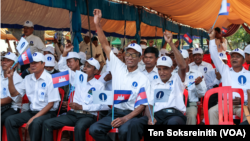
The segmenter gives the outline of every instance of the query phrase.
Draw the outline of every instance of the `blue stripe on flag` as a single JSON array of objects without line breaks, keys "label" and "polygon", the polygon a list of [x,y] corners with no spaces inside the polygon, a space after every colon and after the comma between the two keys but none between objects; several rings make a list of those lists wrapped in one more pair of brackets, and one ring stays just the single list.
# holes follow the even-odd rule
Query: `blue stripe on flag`
[{"label": "blue stripe on flag", "polygon": [[145,88],[143,87],[142,87],[139,92],[139,94],[143,92],[145,92]]},{"label": "blue stripe on flag", "polygon": [[33,62],[33,58],[29,47],[27,50],[27,55],[30,63]]},{"label": "blue stripe on flag", "polygon": [[21,54],[18,59],[18,61],[20,65],[25,65],[23,63],[22,56]]},{"label": "blue stripe on flag", "polygon": [[135,106],[133,107],[135,107],[142,104],[147,103],[148,103],[147,98],[139,100],[135,103]]},{"label": "blue stripe on flag", "polygon": [[54,84],[54,88],[61,87],[69,84],[69,81],[67,81],[63,82]]},{"label": "blue stripe on flag", "polygon": [[63,76],[69,74],[69,72],[67,71],[63,71],[65,72],[55,73],[57,74],[52,74],[52,78]]},{"label": "blue stripe on flag", "polygon": [[132,91],[130,90],[114,90],[114,94],[132,94]]},{"label": "blue stripe on flag", "polygon": [[121,103],[129,101],[127,100],[129,99],[125,100],[114,100],[114,104],[118,104]]}]

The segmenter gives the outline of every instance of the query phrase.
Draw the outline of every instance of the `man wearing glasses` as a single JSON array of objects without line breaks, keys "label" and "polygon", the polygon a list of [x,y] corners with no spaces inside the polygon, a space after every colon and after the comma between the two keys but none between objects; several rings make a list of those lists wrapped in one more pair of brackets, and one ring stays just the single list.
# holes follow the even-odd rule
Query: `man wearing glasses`
[{"label": "man wearing glasses", "polygon": [[105,53],[107,57],[110,62],[109,66],[111,71],[112,77],[112,90],[131,90],[132,92],[127,102],[120,103],[114,105],[114,119],[112,122],[112,114],[110,109],[108,115],[92,125],[89,130],[90,135],[97,141],[112,141],[107,134],[113,127],[118,129],[119,133],[118,134],[120,141],[124,141],[128,139],[127,138],[128,127],[131,123],[132,119],[135,119],[141,117],[141,112],[145,109],[145,105],[140,105],[134,109],[134,105],[138,94],[139,94],[140,88],[144,87],[146,93],[150,93],[150,82],[146,76],[140,71],[137,64],[141,61],[142,49],[138,44],[134,43],[130,44],[129,46],[124,49],[126,50],[125,57],[125,63],[124,63],[114,55],[103,32],[100,22],[102,15],[101,10],[95,8],[94,13],[94,22],[96,27],[99,40]]}]

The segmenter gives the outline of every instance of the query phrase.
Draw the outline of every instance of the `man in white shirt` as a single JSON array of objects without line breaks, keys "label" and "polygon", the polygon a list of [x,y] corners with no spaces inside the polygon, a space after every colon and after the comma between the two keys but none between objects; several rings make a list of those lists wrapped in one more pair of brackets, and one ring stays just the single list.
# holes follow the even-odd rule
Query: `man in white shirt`
[{"label": "man in white shirt", "polygon": [[[141,60],[138,64],[139,69],[141,70],[145,68],[145,63],[143,61],[144,56],[144,52],[147,47],[146,45],[142,44],[141,43],[142,53],[142,59]],[[144,38],[144,40],[145,40],[145,39]]]},{"label": "man in white shirt", "polygon": [[56,110],[58,109],[60,98],[58,88],[54,88],[51,74],[47,73],[44,68],[45,64],[45,60],[44,55],[36,51],[32,56],[34,61],[30,65],[30,67],[34,73],[26,76],[21,85],[15,86],[13,82],[13,69],[8,71],[7,76],[9,79],[9,85],[8,85],[10,93],[12,97],[22,97],[26,94],[30,102],[30,110],[25,112],[10,116],[6,119],[5,124],[5,128],[6,126],[8,140],[13,141],[20,141],[19,131],[19,127],[25,123],[27,124],[25,128],[29,131],[31,141],[37,141],[41,139],[42,131],[42,127],[43,121],[56,116]]},{"label": "man in white shirt", "polygon": [[[140,141],[142,137],[143,133],[143,125],[186,125],[186,118],[184,115],[186,108],[183,99],[183,92],[185,88],[184,81],[185,83],[186,68],[186,64],[181,54],[175,46],[172,40],[173,35],[169,32],[164,32],[164,37],[165,41],[169,43],[174,53],[178,67],[179,67],[178,73],[172,76],[173,67],[173,63],[170,57],[166,56],[163,56],[158,59],[156,67],[157,67],[160,78],[155,80],[151,82],[151,90],[148,99],[150,106],[151,113],[153,113],[152,109],[153,109],[152,105],[154,105],[154,118],[152,124],[152,119],[148,105],[145,111],[146,116],[144,116],[138,119],[134,119],[132,124],[129,125],[128,137],[127,141]],[[171,90],[169,96],[168,101],[164,102],[154,103],[154,89],[167,89]]]},{"label": "man in white shirt", "polygon": [[[210,40],[209,45],[210,45],[209,50],[212,59],[217,69],[221,75],[221,78],[222,86],[230,86],[234,88],[239,88],[243,89],[244,93],[244,102],[247,102],[247,90],[250,87],[243,84],[247,82],[246,81],[242,81],[243,77],[242,79],[238,78],[241,77],[249,76],[250,72],[244,69],[243,65],[245,58],[244,50],[238,49],[238,48],[230,52],[231,59],[230,59],[232,67],[230,68],[225,64],[222,61],[219,57],[216,43],[215,42],[215,30],[210,30],[209,33]],[[233,114],[237,115],[239,117],[243,118],[243,122],[246,118],[244,114],[243,113],[243,117],[241,117],[241,99],[239,94],[237,93],[233,93]],[[218,104],[209,109],[209,118],[210,124],[218,124],[218,117],[219,119],[218,112]]]},{"label": "man in white shirt", "polygon": [[[55,51],[54,47],[50,46],[45,46],[47,47],[43,49],[43,54],[45,55],[50,54],[54,56]],[[58,64],[56,60],[54,59],[55,66],[54,66],[57,71],[58,69]]]},{"label": "man in white shirt", "polygon": [[154,80],[159,78],[158,71],[156,67],[156,65],[159,53],[158,49],[153,47],[149,47],[144,51],[144,55],[143,60],[145,64],[145,69],[144,67],[141,71],[150,81],[151,83]]},{"label": "man in white shirt", "polygon": [[112,90],[129,90],[132,92],[127,102],[120,103],[114,105],[114,119],[112,122],[112,112],[110,109],[108,115],[92,125],[89,130],[90,135],[96,140],[101,141],[111,141],[107,134],[113,127],[119,130],[118,136],[121,141],[126,141],[127,139],[128,125],[133,124],[131,121],[136,118],[141,117],[141,114],[145,107],[143,104],[135,108],[134,106],[135,104],[136,98],[140,91],[140,89],[144,87],[147,94],[150,92],[150,81],[145,76],[138,68],[138,64],[141,60],[142,50],[139,45],[134,43],[125,48],[126,52],[125,59],[125,64],[119,59],[115,56],[111,49],[105,36],[100,23],[101,17],[101,10],[95,8],[94,13],[94,21],[101,44],[104,51],[107,57],[110,62],[110,68],[112,76]]},{"label": "man in white shirt", "polygon": [[[74,132],[75,140],[78,141],[84,141],[85,139],[85,134],[86,130],[90,127],[90,125],[96,122],[97,111],[101,110],[103,106],[104,105],[98,104],[93,104],[93,91],[100,90],[104,90],[104,86],[101,82],[94,78],[100,68],[100,64],[99,63],[96,59],[92,58],[91,58],[86,61],[86,63],[83,72],[87,74],[88,76],[87,78],[83,78],[83,79],[87,79],[87,86],[83,88],[79,85],[75,85],[75,94],[69,97],[74,99],[73,100],[69,105],[70,109],[72,110],[68,111],[66,115],[64,115],[47,120],[43,123],[43,133],[42,140],[45,141],[53,141],[53,130],[56,130],[63,127],[64,126],[74,126],[75,128]],[[74,71],[71,71],[70,77],[71,81],[73,79],[81,79],[79,78],[75,78],[75,74]],[[74,80],[69,82],[74,83]],[[73,46],[72,46],[68,48],[73,48]],[[65,57],[67,56],[62,56]]]},{"label": "man in white shirt", "polygon": [[194,49],[193,50],[193,58],[194,62],[190,63],[190,65],[191,69],[200,71],[205,78],[205,74],[209,71],[213,69],[212,65],[204,61],[202,61],[203,57],[203,50],[200,48],[196,48]]},{"label": "man in white shirt", "polygon": [[[189,55],[187,50],[182,49],[180,51],[185,61],[187,66],[186,69],[185,85],[190,87],[186,88],[188,89],[188,93],[189,103],[187,106],[188,106],[186,110],[187,121],[186,124],[189,125],[196,125],[197,107],[197,103],[199,100],[199,98],[203,97],[205,94],[207,90],[207,88],[204,79],[200,78],[202,77],[202,73],[196,70],[194,70],[188,65],[189,63]],[[189,86],[189,84],[193,83],[194,81],[195,83]]]},{"label": "man in white shirt", "polygon": [[245,54],[245,58],[246,62],[249,66],[247,69],[250,71],[250,45],[247,45],[244,50]]},{"label": "man in white shirt", "polygon": [[[21,108],[21,104],[22,100],[21,97],[14,98],[10,95],[8,87],[8,82],[7,71],[14,63],[16,61],[17,57],[14,53],[8,52],[3,58],[1,62],[1,73],[0,77],[1,81],[1,87],[0,91],[1,95],[1,127],[3,126],[6,119],[8,117],[11,115],[17,114]],[[13,79],[14,85],[18,86],[19,84],[20,86],[23,80],[19,74],[18,75],[16,71],[14,73]]]},{"label": "man in white shirt", "polygon": [[[93,36],[91,32],[91,37],[89,37],[89,32],[88,32],[83,36],[85,36],[83,41],[79,44],[79,50],[80,52],[84,52],[86,54],[87,58],[87,59],[91,58],[91,52],[90,45],[90,41]],[[95,47],[93,43],[92,44],[92,57],[96,57],[94,56],[95,54]]]}]

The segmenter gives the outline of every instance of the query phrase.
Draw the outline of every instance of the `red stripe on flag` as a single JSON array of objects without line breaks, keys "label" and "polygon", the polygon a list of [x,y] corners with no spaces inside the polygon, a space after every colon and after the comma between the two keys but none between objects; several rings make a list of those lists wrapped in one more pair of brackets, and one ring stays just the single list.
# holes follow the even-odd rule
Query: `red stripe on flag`
[{"label": "red stripe on flag", "polygon": [[[130,95],[131,94],[114,94],[114,100],[125,100],[129,99]],[[118,99],[118,97],[124,97],[124,99]]]},{"label": "red stripe on flag", "polygon": [[141,92],[143,93],[139,93],[138,97],[139,95],[141,98],[142,99],[148,98],[147,97],[145,92]]},{"label": "red stripe on flag", "polygon": [[21,58],[24,54],[26,56],[26,60],[23,60],[23,64],[29,64],[30,63],[29,58],[26,50],[22,55]]},{"label": "red stripe on flag", "polygon": [[[65,75],[61,76],[53,78],[53,84],[55,84],[59,83],[59,79],[64,78],[65,78],[66,81],[69,81],[69,75]],[[63,82],[65,82],[64,80]]]}]

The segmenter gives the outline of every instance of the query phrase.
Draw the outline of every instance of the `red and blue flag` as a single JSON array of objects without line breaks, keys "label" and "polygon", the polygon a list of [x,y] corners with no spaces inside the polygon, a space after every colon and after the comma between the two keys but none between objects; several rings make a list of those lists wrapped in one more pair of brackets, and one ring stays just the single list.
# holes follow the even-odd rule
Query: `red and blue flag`
[{"label": "red and blue flag", "polygon": [[221,7],[219,13],[219,15],[229,15],[230,5],[230,3],[227,3],[227,0],[222,0]]},{"label": "red and blue flag", "polygon": [[137,95],[136,101],[134,107],[136,107],[142,104],[147,103],[148,103],[147,96],[145,90],[145,89],[146,88],[142,87],[139,92],[138,97]]},{"label": "red and blue flag", "polygon": [[18,59],[19,64],[22,65],[29,64],[29,63],[33,62],[32,54],[31,53],[30,48],[28,48]]},{"label": "red and blue flag", "polygon": [[227,28],[223,27],[222,28],[222,33],[225,34],[227,33]]},{"label": "red and blue flag", "polygon": [[192,42],[192,39],[189,33],[187,33],[183,35],[185,41],[189,44],[193,43]]},{"label": "red and blue flag", "polygon": [[120,103],[127,102],[129,98],[132,93],[132,91],[130,90],[114,90],[114,104],[119,104]]},{"label": "red and blue flag", "polygon": [[69,72],[67,71],[63,71],[65,72],[55,73],[57,74],[52,74],[52,79],[54,87],[55,88],[67,85],[69,84]]}]

